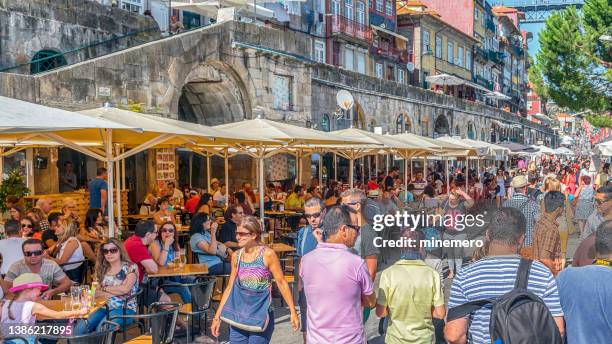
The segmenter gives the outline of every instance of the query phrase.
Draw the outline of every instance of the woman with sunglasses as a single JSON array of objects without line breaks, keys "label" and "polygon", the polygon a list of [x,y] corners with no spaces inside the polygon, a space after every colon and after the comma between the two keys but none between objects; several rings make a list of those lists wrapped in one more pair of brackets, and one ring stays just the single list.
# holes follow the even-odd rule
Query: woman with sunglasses
[{"label": "woman with sunglasses", "polygon": [[35,238],[34,235],[39,232],[37,230],[36,232],[37,224],[33,218],[29,217],[25,217],[20,220],[21,227],[21,235],[24,239],[31,238]]},{"label": "woman with sunglasses", "polygon": [[[167,267],[169,263],[173,262],[175,258],[181,254],[181,250],[178,242],[176,226],[171,222],[166,222],[161,227],[156,240],[149,245],[149,249],[153,258],[159,267],[160,266]],[[191,303],[191,295],[187,287],[181,287],[178,285],[185,283],[193,283],[196,278],[174,276],[176,277],[170,277],[165,284],[177,284],[177,287],[165,287],[164,290],[167,294],[179,294],[184,303]]]},{"label": "woman with sunglasses", "polygon": [[[224,292],[219,306],[212,321],[211,330],[213,336],[218,337],[220,330],[220,318],[222,310],[230,296],[235,280],[244,288],[260,291],[271,290],[272,278],[276,281],[277,286],[290,311],[290,320],[294,331],[299,330],[299,320],[288,284],[284,277],[279,260],[275,252],[261,242],[262,228],[258,219],[252,216],[247,216],[241,220],[236,232],[236,236],[240,250],[232,256],[231,273],[228,286]],[[263,332],[253,332],[230,326],[230,343],[269,343],[274,329],[274,321],[270,321]],[[273,311],[269,309],[269,319],[274,319]]]},{"label": "woman with sunglasses", "polygon": [[199,263],[208,264],[209,275],[217,275],[226,274],[230,269],[230,263],[221,258],[231,254],[231,250],[227,248],[217,240],[217,236],[218,222],[211,222],[211,218],[208,214],[200,213],[195,215],[190,224],[190,244],[192,251],[197,254]]},{"label": "woman with sunglasses", "polygon": [[[86,329],[89,332],[95,331],[102,322],[109,319],[114,316],[123,315],[123,309],[127,301],[126,311],[125,315],[136,315],[138,307],[136,298],[128,299],[138,291],[138,267],[130,261],[126,252],[121,243],[117,239],[109,238],[102,244],[97,256],[94,279],[99,282],[99,289],[96,290],[96,297],[101,297],[106,299],[107,307],[100,308],[89,316],[85,329],[85,324],[79,324],[75,330],[75,333],[84,333]],[[132,323],[133,319],[116,318],[112,320],[122,326]]]}]

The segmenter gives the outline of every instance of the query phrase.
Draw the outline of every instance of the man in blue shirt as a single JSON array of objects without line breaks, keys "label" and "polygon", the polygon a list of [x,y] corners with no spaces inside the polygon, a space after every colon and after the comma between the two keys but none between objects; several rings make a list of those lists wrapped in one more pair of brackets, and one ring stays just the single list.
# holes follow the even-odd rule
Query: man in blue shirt
[{"label": "man in blue shirt", "polygon": [[[323,200],[317,197],[312,197],[307,200],[304,206],[305,212],[305,216],[309,224],[301,229],[298,232],[295,244],[296,246],[296,252],[299,257],[299,261],[301,261],[301,257],[314,250],[317,246],[319,242],[322,242],[322,231],[321,227],[325,212],[326,209]],[[306,330],[307,326],[306,321],[307,307],[306,298],[301,279],[298,279],[298,285],[299,297],[298,302],[300,307],[301,323],[301,331],[304,337],[304,342],[306,342]]]},{"label": "man in blue shirt", "polygon": [[612,284],[612,221],[605,221],[600,225],[595,233],[595,239],[596,259],[593,265],[578,267],[571,267],[564,270],[558,275],[557,280],[561,304],[566,322],[567,344],[598,343],[610,342],[610,334],[612,334]]},{"label": "man in blue shirt", "polygon": [[108,213],[107,204],[107,195],[108,185],[106,181],[108,177],[107,169],[102,167],[98,169],[96,178],[89,182],[88,187],[89,194],[90,198],[90,209],[101,209],[105,215]]}]

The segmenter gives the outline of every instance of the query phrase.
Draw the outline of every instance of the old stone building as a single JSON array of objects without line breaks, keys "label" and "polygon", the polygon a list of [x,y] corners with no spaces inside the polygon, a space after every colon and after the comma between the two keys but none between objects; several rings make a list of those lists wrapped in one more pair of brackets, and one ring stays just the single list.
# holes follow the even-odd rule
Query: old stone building
[{"label": "old stone building", "polygon": [[[383,132],[393,133],[407,131],[430,136],[452,134],[489,140],[504,137],[521,142],[524,136],[533,136],[552,144],[554,139],[552,130],[491,107],[414,87],[315,62],[311,37],[304,34],[234,21],[229,21],[143,44],[114,53],[37,74],[0,73],[0,95],[72,110],[100,107],[107,101],[120,107],[136,106],[139,111],[210,125],[225,123],[262,116],[271,119],[324,130],[332,130],[348,127],[348,121],[337,118],[336,94],[340,90],[348,90],[356,100],[356,125],[369,131],[381,126]],[[237,158],[230,167],[232,189],[255,175],[255,164],[248,158]],[[135,167],[128,178],[134,180],[149,180],[155,176]],[[222,171],[222,162],[213,162],[213,169]],[[139,162],[151,167],[151,156]],[[135,183],[139,189],[146,188],[147,183]],[[306,167],[302,181],[311,173]],[[202,178],[198,185],[206,185],[207,178]],[[137,195],[144,194],[145,190],[137,190]]]},{"label": "old stone building", "polygon": [[102,5],[95,2],[79,0],[45,1],[39,0],[2,0],[0,4],[0,71],[11,73],[34,74],[60,66],[75,63],[159,38],[160,34],[157,24],[152,18],[135,14],[116,8]]}]

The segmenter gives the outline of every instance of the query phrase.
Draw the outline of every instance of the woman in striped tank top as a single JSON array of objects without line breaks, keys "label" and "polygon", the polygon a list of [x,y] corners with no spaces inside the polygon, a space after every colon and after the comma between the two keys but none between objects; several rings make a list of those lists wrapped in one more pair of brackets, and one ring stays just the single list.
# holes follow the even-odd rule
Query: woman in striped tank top
[{"label": "woman in striped tank top", "polygon": [[[297,331],[299,327],[299,320],[288,284],[284,278],[279,259],[272,249],[261,243],[261,237],[262,229],[259,220],[253,216],[246,216],[239,222],[236,232],[236,238],[240,249],[232,255],[232,266],[229,282],[212,322],[211,329],[213,336],[218,337],[220,328],[220,316],[223,308],[231,292],[236,277],[242,286],[255,290],[262,290],[271,289],[271,280],[275,280],[278,288],[290,311],[293,330]],[[273,312],[270,308],[269,323],[264,332],[251,332],[230,326],[230,344],[262,344],[269,343],[274,329]]]}]

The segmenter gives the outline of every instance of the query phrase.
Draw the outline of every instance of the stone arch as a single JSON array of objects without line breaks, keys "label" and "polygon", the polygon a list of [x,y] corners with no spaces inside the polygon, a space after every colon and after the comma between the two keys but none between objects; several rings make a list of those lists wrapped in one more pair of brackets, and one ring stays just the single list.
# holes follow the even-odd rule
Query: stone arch
[{"label": "stone arch", "polygon": [[35,53],[31,60],[30,69],[31,74],[35,74],[40,73],[54,69],[63,66],[67,65],[66,59],[62,53],[52,49],[44,49]]},{"label": "stone arch", "polygon": [[185,78],[178,103],[178,115],[179,119],[207,125],[215,125],[243,120],[252,117],[251,103],[245,83],[236,71],[230,66],[220,61],[209,61],[198,65],[189,72]]},{"label": "stone arch", "polygon": [[412,133],[413,132],[413,128],[412,121],[408,114],[404,113],[400,113],[397,117],[396,119],[396,123],[395,132],[397,134],[408,132],[408,133]]},{"label": "stone arch", "polygon": [[446,116],[442,114],[443,115],[439,115],[434,123],[434,133],[437,137],[438,136],[450,135],[450,125],[448,120]]}]

